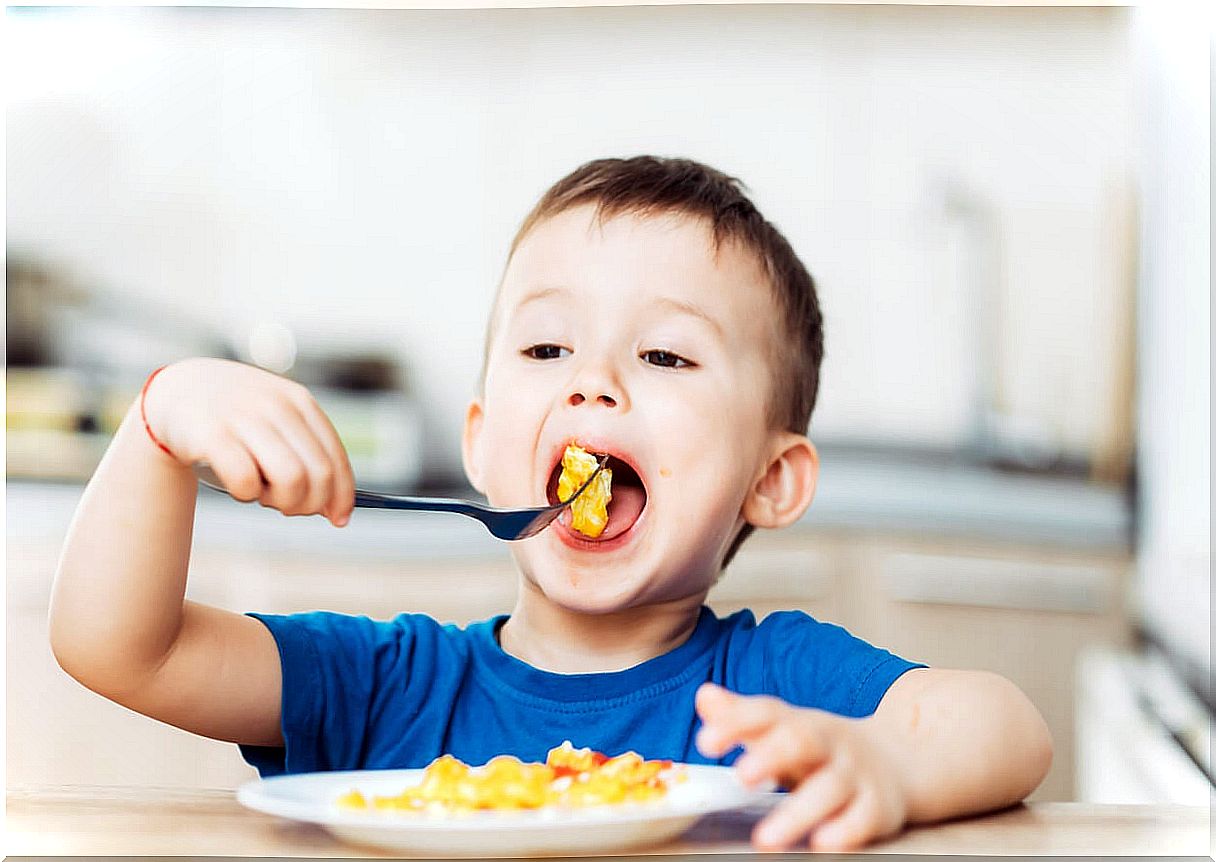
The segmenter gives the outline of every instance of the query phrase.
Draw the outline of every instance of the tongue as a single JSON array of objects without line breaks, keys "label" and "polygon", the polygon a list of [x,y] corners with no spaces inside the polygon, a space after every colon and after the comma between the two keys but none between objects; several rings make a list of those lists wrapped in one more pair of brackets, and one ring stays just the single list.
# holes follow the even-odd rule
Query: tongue
[{"label": "tongue", "polygon": [[645,491],[638,485],[619,485],[612,488],[612,498],[608,505],[608,521],[603,533],[597,539],[606,540],[614,538],[629,529],[638,519],[646,502]]}]

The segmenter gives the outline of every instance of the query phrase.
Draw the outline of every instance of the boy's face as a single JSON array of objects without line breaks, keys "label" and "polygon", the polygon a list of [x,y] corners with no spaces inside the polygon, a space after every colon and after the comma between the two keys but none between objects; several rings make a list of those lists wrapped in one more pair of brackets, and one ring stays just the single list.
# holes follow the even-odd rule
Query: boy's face
[{"label": "boy's face", "polygon": [[618,216],[599,227],[591,205],[566,211],[539,223],[520,243],[504,276],[494,320],[482,397],[469,406],[464,457],[469,478],[495,506],[538,506],[557,501],[554,492],[563,448],[574,440],[592,453],[613,455],[614,478],[607,530],[595,541],[571,530],[568,515],[536,537],[511,545],[522,574],[551,601],[582,613],[604,613],[702,594],[711,586],[731,541],[742,523],[741,506],[772,452],[766,412],[771,376],[765,347],[775,336],[776,303],[756,261],[729,242],[714,253],[710,232],[702,222],[681,216]]}]

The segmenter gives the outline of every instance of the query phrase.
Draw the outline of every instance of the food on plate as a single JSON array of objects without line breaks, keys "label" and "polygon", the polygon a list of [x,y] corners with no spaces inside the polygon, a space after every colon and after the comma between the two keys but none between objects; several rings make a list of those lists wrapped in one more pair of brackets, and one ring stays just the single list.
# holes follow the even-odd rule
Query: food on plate
[{"label": "food on plate", "polygon": [[355,789],[338,798],[337,805],[346,810],[457,813],[484,810],[516,810],[554,807],[573,808],[645,802],[665,797],[673,764],[668,760],[646,760],[632,751],[611,758],[587,748],[575,749],[568,740],[548,752],[546,763],[525,763],[510,755],[497,756],[481,767],[471,767],[451,755],[442,755],[427,766],[421,782],[396,796],[367,796]]},{"label": "food on plate", "polygon": [[[596,538],[604,531],[608,520],[607,504],[612,500],[611,490],[612,472],[610,468],[604,467],[591,484],[571,505],[571,528],[591,538]],[[565,449],[562,459],[562,471],[558,481],[557,495],[560,502],[565,502],[581,487],[598,467],[598,459],[574,443],[570,443]]]}]

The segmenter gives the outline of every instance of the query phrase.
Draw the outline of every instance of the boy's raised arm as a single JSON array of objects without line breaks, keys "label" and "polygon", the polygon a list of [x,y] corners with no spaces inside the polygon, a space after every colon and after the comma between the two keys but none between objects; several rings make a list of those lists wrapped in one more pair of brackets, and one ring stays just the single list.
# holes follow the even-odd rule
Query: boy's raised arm
[{"label": "boy's raised arm", "polygon": [[83,496],[67,535],[54,585],[49,620],[51,646],[60,665],[85,686],[131,709],[190,731],[225,740],[259,745],[281,745],[280,719],[281,675],[277,648],[269,631],[256,619],[184,600],[197,485],[190,463],[206,460],[235,495],[293,514],[323,513],[339,526],[347,521],[353,504],[353,477],[344,451],[331,425],[304,388],[272,374],[232,362],[199,358],[173,364],[159,374],[146,391],[148,427],[170,452],[161,451],[144,428],[139,401],[132,405]]}]

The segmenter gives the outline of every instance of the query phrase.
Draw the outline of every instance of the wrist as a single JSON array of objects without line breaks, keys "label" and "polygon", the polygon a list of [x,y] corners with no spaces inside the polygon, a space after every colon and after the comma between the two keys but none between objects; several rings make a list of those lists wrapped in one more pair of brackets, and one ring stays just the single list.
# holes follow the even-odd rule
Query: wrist
[{"label": "wrist", "polygon": [[913,741],[899,736],[896,728],[876,714],[856,721],[856,732],[861,736],[864,746],[872,751],[880,772],[886,779],[897,800],[901,823],[918,822],[917,783],[914,779],[915,769],[912,759],[912,753],[915,749]]},{"label": "wrist", "polygon": [[137,402],[139,418],[143,428],[145,438],[164,456],[180,466],[186,466],[176,455],[166,441],[167,437],[160,423],[153,404],[153,398],[149,395],[154,389],[154,384],[169,365],[162,365],[151,372],[142,386]]}]

